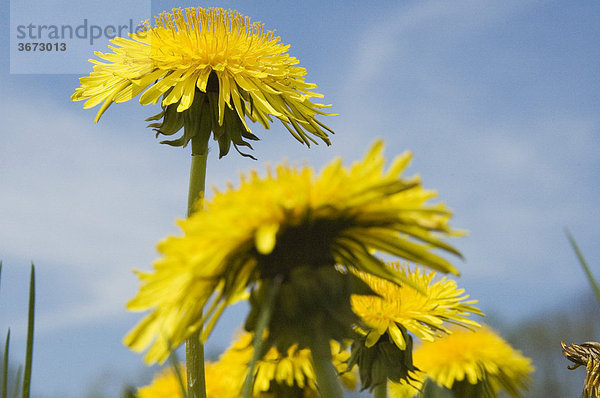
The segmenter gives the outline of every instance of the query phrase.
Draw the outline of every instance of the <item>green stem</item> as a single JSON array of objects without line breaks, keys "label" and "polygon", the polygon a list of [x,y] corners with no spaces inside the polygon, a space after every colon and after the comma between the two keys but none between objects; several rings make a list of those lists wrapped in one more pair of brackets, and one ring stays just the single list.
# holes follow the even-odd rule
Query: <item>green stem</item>
[{"label": "green stem", "polygon": [[387,398],[387,381],[376,386],[373,391],[373,397],[376,398]]},{"label": "green stem", "polygon": [[191,140],[192,144],[192,158],[190,172],[190,176],[188,198],[187,216],[189,217],[195,210],[199,210],[201,208],[197,201],[204,195],[208,149],[208,139],[204,142],[197,142],[197,138],[195,137]]},{"label": "green stem", "polygon": [[328,340],[321,336],[317,335],[310,347],[312,356],[312,360],[316,378],[317,385],[322,398],[343,398],[343,391],[339,382],[337,372],[332,362],[330,344]]},{"label": "green stem", "polygon": [[[208,137],[201,137],[197,136],[191,139],[192,153],[192,158],[191,163],[187,213],[188,217],[194,212],[201,209],[201,205],[197,201],[204,195],[208,147]],[[200,337],[202,330],[199,330],[186,340],[186,360],[188,391],[188,398],[206,398],[204,359],[204,347]]]}]

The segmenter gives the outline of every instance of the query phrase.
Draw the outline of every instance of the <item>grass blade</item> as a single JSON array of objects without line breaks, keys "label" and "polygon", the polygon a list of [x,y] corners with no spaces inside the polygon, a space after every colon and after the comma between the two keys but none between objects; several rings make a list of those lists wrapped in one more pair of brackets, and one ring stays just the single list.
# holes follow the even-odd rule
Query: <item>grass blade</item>
[{"label": "grass blade", "polygon": [[19,366],[16,375],[15,380],[14,389],[13,393],[12,398],[18,398],[18,396],[20,389],[21,380],[22,370],[22,366]]},{"label": "grass blade", "polygon": [[26,353],[22,395],[23,398],[29,398],[30,394],[31,375],[32,369],[33,346],[34,324],[35,294],[35,269],[33,263],[31,265],[31,270],[29,292],[28,326],[27,331]]},{"label": "grass blade", "polygon": [[569,240],[572,247],[575,252],[582,267],[583,268],[587,278],[591,285],[599,305],[600,305],[600,288],[594,278],[588,265],[575,240],[568,230],[566,230],[566,234]]},{"label": "grass blade", "polygon": [[7,333],[4,351],[3,365],[2,372],[2,391],[1,398],[7,398],[8,375],[8,366],[9,352],[10,332],[10,328]]}]

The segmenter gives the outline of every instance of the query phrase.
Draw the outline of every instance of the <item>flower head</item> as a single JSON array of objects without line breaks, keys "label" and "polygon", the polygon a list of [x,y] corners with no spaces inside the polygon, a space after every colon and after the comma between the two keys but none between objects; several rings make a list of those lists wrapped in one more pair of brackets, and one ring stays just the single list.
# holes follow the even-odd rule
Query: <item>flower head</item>
[{"label": "flower head", "polygon": [[330,144],[326,130],[332,131],[314,117],[326,105],[311,102],[311,97],[323,97],[311,91],[317,85],[305,82],[306,69],[297,66],[298,60],[287,53],[289,46],[282,44],[273,31],[266,31],[263,25],[236,12],[219,8],[205,9],[199,7],[162,13],[155,18],[155,27],[146,21],[138,32],[129,34],[129,38],[117,37],[111,40],[110,53],[94,53],[104,62],[91,59],[94,67],[90,75],[80,78],[81,85],[72,96],[73,101],[85,100],[84,109],[102,104],[96,116],[95,122],[111,104],[127,101],[142,93],[139,100],[142,105],[161,103],[163,111],[148,120],[164,120],[150,125],[157,129],[158,134],[172,135],[185,126],[182,138],[164,142],[174,145],[186,145],[197,133],[208,138],[211,131],[219,142],[221,156],[226,154],[231,144],[251,147],[246,139],[257,140],[248,127],[245,117],[261,123],[265,128],[269,128],[272,116],[278,118],[296,139],[308,145],[311,141],[316,143],[314,136]]},{"label": "flower head", "polygon": [[[351,309],[350,296],[354,293],[372,293],[370,289],[349,270],[358,270],[398,283],[412,283],[407,276],[384,265],[376,255],[376,251],[392,254],[444,272],[458,272],[449,262],[432,251],[436,248],[460,254],[440,238],[453,233],[448,224],[450,213],[442,204],[431,205],[426,202],[435,196],[435,192],[424,190],[417,178],[405,179],[400,176],[410,158],[409,153],[396,158],[388,170],[384,172],[383,143],[377,141],[363,160],[346,169],[339,159],[331,163],[316,177],[310,167],[297,169],[281,164],[261,178],[255,171],[243,178],[239,187],[216,193],[213,199],[204,203],[204,210],[178,223],[185,234],[180,237],[169,237],[157,246],[163,257],[155,262],[153,272],[139,273],[142,285],[136,297],[128,303],[128,309],[138,311],[152,311],[126,338],[126,344],[139,351],[151,345],[146,358],[149,362],[165,360],[170,349],[183,342],[190,335],[204,326],[205,338],[227,305],[243,296],[249,288],[259,293],[262,287],[278,279],[281,287],[268,328],[270,339],[282,339],[287,332],[286,343],[278,346],[282,352],[286,344],[311,342],[317,327],[329,339],[346,339],[352,323],[358,319]],[[260,293],[251,296],[252,313],[263,304]]]},{"label": "flower head", "polygon": [[[176,374],[171,367],[168,367],[156,374],[150,384],[146,386],[138,388],[137,394],[137,398],[183,398],[180,383]],[[186,385],[185,377],[183,377],[182,382]],[[182,365],[182,371],[185,369]]]},{"label": "flower head", "polygon": [[564,356],[575,364],[567,367],[571,370],[573,370],[581,366],[586,366],[586,375],[584,385],[584,395],[590,397],[600,397],[600,343],[596,342],[585,342],[580,345],[576,344],[571,344],[568,346],[563,342],[561,340],[562,351]]},{"label": "flower head", "polygon": [[481,311],[472,305],[477,300],[468,300],[469,296],[465,294],[464,289],[458,289],[455,281],[445,278],[436,278],[436,273],[432,271],[427,272],[416,266],[412,271],[408,265],[402,265],[398,262],[392,262],[387,264],[400,273],[407,279],[412,282],[412,286],[407,284],[399,285],[363,272],[357,274],[379,296],[367,295],[356,295],[352,297],[352,305],[354,312],[358,314],[368,327],[366,345],[371,346],[375,344],[383,334],[387,333],[395,344],[401,349],[405,349],[406,343],[399,325],[423,340],[432,341],[442,333],[450,333],[444,323],[449,323],[473,327],[480,325],[476,322],[466,317],[472,313],[482,315]]},{"label": "flower head", "polygon": [[411,379],[411,373],[417,371],[412,356],[413,339],[409,332],[426,341],[430,341],[444,333],[450,332],[445,323],[450,323],[467,327],[478,327],[478,323],[466,317],[472,313],[483,315],[474,305],[475,300],[468,301],[463,289],[458,289],[455,281],[437,277],[434,271],[427,272],[416,266],[412,270],[408,265],[390,261],[387,265],[412,283],[397,284],[363,272],[355,272],[377,295],[353,295],[351,301],[353,310],[361,318],[363,325],[358,328],[363,337],[355,339],[352,345],[352,358],[348,364],[358,364],[363,388],[373,388],[389,380],[396,382]]},{"label": "flower head", "polygon": [[[306,398],[317,397],[316,377],[313,369],[311,351],[307,349],[301,349],[296,345],[290,347],[284,355],[273,347],[257,362],[254,372],[254,378],[253,397],[272,397],[302,396]],[[252,335],[248,333],[242,333],[237,339],[219,358],[219,365],[227,369],[237,369],[241,367],[243,376],[239,385],[240,391],[253,354]],[[345,362],[351,354],[335,341],[331,341],[332,359],[335,366],[339,372],[341,380],[348,389],[354,389],[356,385],[356,378],[354,373],[345,371]]]},{"label": "flower head", "polygon": [[[530,359],[525,357],[506,342],[489,327],[483,327],[477,331],[461,330],[454,330],[451,334],[432,342],[424,342],[414,353],[414,363],[423,373],[421,377],[429,379],[443,387],[457,392],[459,397],[466,396],[479,396],[487,398],[497,397],[499,392],[503,391],[514,397],[521,396],[521,390],[526,390],[530,379],[530,375],[534,370]],[[392,391],[406,391],[406,386],[398,389],[392,388]],[[473,395],[474,390],[478,392]],[[401,397],[406,395],[395,395]]]},{"label": "flower head", "polygon": [[[258,361],[255,367],[255,381],[252,393],[252,398],[293,397],[318,398],[315,374],[311,360],[311,352],[307,349],[300,350],[296,347],[291,347],[285,355],[280,353],[274,348],[270,349],[262,359]],[[250,362],[253,354],[252,335],[248,333],[242,333],[220,357],[217,362],[207,362],[205,366],[205,374],[207,398],[240,398],[245,378],[248,372]],[[157,374],[150,385],[138,389],[138,398],[182,398],[180,383],[171,366],[170,367]],[[336,342],[332,340],[331,345],[333,362],[340,374],[340,379],[348,389],[354,389],[356,385],[356,378],[354,372],[345,372],[345,362],[351,354]],[[181,374],[185,374],[183,364]],[[187,381],[183,380],[184,386]]]},{"label": "flower head", "polygon": [[[239,398],[241,394],[241,388],[244,378],[244,373],[242,373],[242,369],[225,367],[218,362],[205,362],[206,398]],[[180,371],[181,381],[171,366],[164,369],[157,373],[150,384],[146,386],[138,388],[137,398],[186,398],[182,393],[181,384],[187,389],[187,384],[185,366],[181,364]]]}]

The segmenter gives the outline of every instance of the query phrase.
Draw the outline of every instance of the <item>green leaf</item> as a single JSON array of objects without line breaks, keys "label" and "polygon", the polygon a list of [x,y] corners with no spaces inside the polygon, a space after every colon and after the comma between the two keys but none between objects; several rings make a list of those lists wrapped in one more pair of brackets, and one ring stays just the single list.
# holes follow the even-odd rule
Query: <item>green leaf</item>
[{"label": "green leaf", "polygon": [[22,398],[29,398],[30,394],[30,390],[32,366],[33,348],[34,324],[35,294],[35,269],[32,262],[31,267],[29,294],[28,322],[27,335],[25,367],[23,382],[23,389]]},{"label": "green leaf", "polygon": [[9,348],[10,336],[10,328],[7,333],[4,351],[3,365],[2,372],[2,391],[1,398],[7,398],[8,371]]},{"label": "green leaf", "polygon": [[600,289],[592,274],[590,269],[577,244],[575,240],[568,230],[565,230],[566,234],[569,240],[571,245],[577,256],[580,263],[593,290],[597,300],[600,306]]}]

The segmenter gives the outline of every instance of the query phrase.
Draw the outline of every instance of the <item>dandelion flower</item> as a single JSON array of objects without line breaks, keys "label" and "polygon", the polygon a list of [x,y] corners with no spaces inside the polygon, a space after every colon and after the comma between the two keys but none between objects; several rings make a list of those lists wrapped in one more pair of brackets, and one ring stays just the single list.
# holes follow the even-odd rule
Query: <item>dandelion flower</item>
[{"label": "dandelion flower", "polygon": [[392,262],[387,264],[400,273],[407,279],[412,282],[412,286],[405,284],[399,285],[363,272],[357,274],[379,296],[367,295],[353,295],[352,300],[352,308],[368,327],[366,342],[367,347],[374,345],[383,334],[387,333],[400,349],[405,349],[406,343],[398,324],[402,326],[419,338],[428,341],[432,341],[442,333],[450,333],[444,323],[458,324],[469,327],[479,327],[478,323],[466,317],[471,314],[482,315],[481,311],[472,305],[477,300],[468,300],[469,296],[465,294],[464,289],[458,289],[456,282],[445,277],[436,279],[436,273],[432,271],[427,272],[416,266],[413,271],[406,265],[402,265],[398,262]]},{"label": "dandelion flower", "polygon": [[87,109],[102,104],[95,117],[96,123],[110,104],[128,101],[140,94],[139,100],[142,105],[161,103],[162,112],[148,120],[163,120],[150,125],[160,134],[171,136],[184,127],[184,133],[180,138],[164,142],[172,145],[185,146],[197,134],[208,139],[212,131],[220,147],[220,156],[226,155],[231,145],[251,147],[247,140],[257,140],[247,125],[246,117],[269,128],[272,116],[279,119],[291,134],[301,143],[317,142],[313,136],[329,144],[327,131],[333,132],[315,118],[317,114],[328,115],[321,110],[325,105],[311,102],[311,98],[323,96],[311,91],[316,85],[305,81],[306,69],[296,66],[299,61],[288,54],[289,45],[282,44],[274,32],[265,30],[264,25],[234,11],[219,8],[205,9],[199,8],[172,9],[155,17],[155,27],[146,21],[136,33],[130,33],[129,38],[117,37],[112,39],[109,53],[94,52],[103,61],[90,59],[94,66],[90,75],[80,78],[80,85],[72,96],[73,101],[86,100],[83,107]]},{"label": "dandelion flower", "polygon": [[[226,368],[217,362],[205,362],[205,369],[206,391],[206,398],[239,398],[241,394],[241,386],[243,382],[244,374],[233,369]],[[152,381],[149,385],[139,388],[138,387],[137,398],[186,398],[182,393],[180,381],[178,377],[171,366],[169,366],[156,374]],[[182,363],[180,370],[182,377],[181,381],[186,389],[187,387],[187,381],[185,375],[185,367]]]},{"label": "dandelion flower", "polygon": [[351,270],[363,271],[397,283],[412,283],[406,276],[384,265],[375,252],[388,253],[445,272],[458,272],[451,264],[432,250],[438,248],[461,255],[441,238],[455,233],[448,225],[450,213],[443,204],[427,204],[437,193],[423,189],[418,178],[406,179],[401,176],[411,157],[408,153],[396,158],[387,171],[384,170],[383,143],[379,140],[362,160],[346,170],[339,159],[331,163],[316,177],[309,166],[297,169],[284,164],[270,170],[262,177],[256,172],[243,176],[239,187],[216,192],[211,201],[205,201],[203,210],[179,222],[184,236],[167,238],[157,246],[162,257],[154,263],[153,272],[139,272],[142,285],[136,297],[128,303],[128,309],[136,311],[152,311],[126,336],[125,343],[133,349],[140,351],[150,346],[146,358],[147,362],[164,361],[171,348],[177,346],[193,333],[204,327],[203,339],[207,336],[225,307],[251,290],[251,309],[245,328],[252,332],[257,314],[264,305],[264,288],[279,281],[281,285],[268,328],[270,342],[279,341],[278,348],[283,351],[293,343],[309,347],[318,331],[326,341],[333,339],[340,341],[352,335],[352,324],[358,319],[350,307],[350,294],[373,292]]},{"label": "dandelion flower", "polygon": [[571,344],[568,346],[563,342],[561,341],[563,355],[575,364],[567,367],[572,370],[584,365],[586,369],[586,375],[584,385],[584,394],[589,397],[600,397],[600,343],[596,342],[585,342],[580,345],[576,344]]},{"label": "dandelion flower", "polygon": [[[307,349],[300,350],[297,346],[289,349],[285,356],[272,347],[259,362],[255,365],[255,381],[252,394],[252,398],[291,397],[318,398],[315,376],[311,361],[311,352]],[[219,358],[217,362],[207,362],[205,366],[205,373],[207,398],[239,398],[253,353],[252,335],[248,333],[242,333],[238,338]],[[138,398],[183,398],[179,381],[171,366],[156,375],[151,384],[138,389]],[[354,389],[356,385],[356,378],[354,372],[345,372],[345,362],[349,356],[349,352],[336,342],[332,340],[331,345],[333,356],[333,362],[340,374],[341,380],[348,389]],[[181,374],[185,374],[183,364]],[[182,380],[185,386],[186,381]]]},{"label": "dandelion flower", "polygon": [[[137,394],[137,398],[183,398],[180,383],[177,376],[172,367],[168,367],[157,373],[150,384],[146,386],[138,388]],[[180,369],[183,375],[185,370],[184,365],[180,367]],[[186,381],[183,376],[182,381],[185,387]]]},{"label": "dandelion flower", "polygon": [[[255,366],[254,375],[253,397],[285,397],[290,396],[294,397],[301,396],[307,398],[318,397],[317,390],[316,378],[312,363],[311,351],[307,349],[299,349],[297,345],[289,347],[285,355],[281,353],[276,349],[272,347]],[[239,385],[240,391],[253,354],[252,333],[242,333],[237,339],[220,357],[218,362],[224,369],[233,369],[235,374],[241,366],[243,370],[243,376]],[[341,380],[348,389],[354,389],[356,385],[356,378],[354,372],[345,372],[346,366],[345,362],[351,354],[335,341],[331,341],[332,361],[339,373]]]},{"label": "dandelion flower", "polygon": [[[534,369],[529,358],[525,357],[518,351],[513,348],[489,327],[483,327],[477,331],[461,330],[454,330],[451,334],[432,342],[424,342],[414,353],[414,363],[423,373],[423,378],[428,378],[444,388],[455,391],[457,397],[470,396],[480,396],[486,398],[496,398],[501,390],[513,397],[519,397],[530,381],[530,376]],[[391,387],[391,392],[395,391],[395,387]],[[395,395],[399,398],[404,395]]]},{"label": "dandelion flower", "polygon": [[363,272],[355,272],[377,295],[353,295],[351,301],[353,310],[361,318],[363,325],[358,328],[363,336],[356,339],[352,345],[352,358],[349,365],[358,365],[363,388],[373,388],[389,380],[396,382],[411,379],[411,372],[417,371],[412,356],[412,337],[409,332],[426,341],[432,341],[444,333],[449,333],[446,323],[478,328],[479,324],[466,317],[472,313],[482,315],[479,309],[473,306],[477,300],[469,300],[463,289],[458,289],[455,281],[437,277],[434,271],[427,272],[416,266],[412,270],[408,265],[397,262],[389,262],[388,266],[412,283],[399,285]]}]

